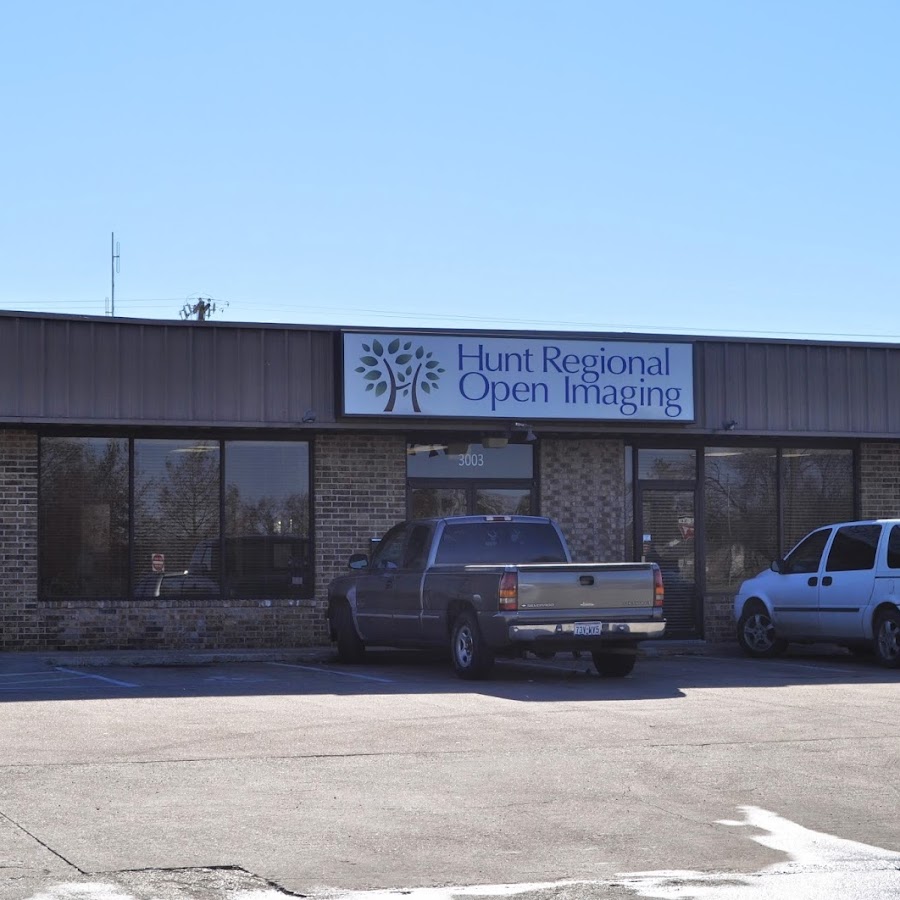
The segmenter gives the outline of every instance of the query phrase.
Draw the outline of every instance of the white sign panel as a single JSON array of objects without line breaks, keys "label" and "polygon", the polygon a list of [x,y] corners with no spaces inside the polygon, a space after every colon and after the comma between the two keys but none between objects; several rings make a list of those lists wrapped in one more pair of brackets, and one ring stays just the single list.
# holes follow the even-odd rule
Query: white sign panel
[{"label": "white sign panel", "polygon": [[343,393],[345,415],[492,418],[685,422],[693,420],[693,349],[691,343],[671,343],[436,335],[343,333]]}]

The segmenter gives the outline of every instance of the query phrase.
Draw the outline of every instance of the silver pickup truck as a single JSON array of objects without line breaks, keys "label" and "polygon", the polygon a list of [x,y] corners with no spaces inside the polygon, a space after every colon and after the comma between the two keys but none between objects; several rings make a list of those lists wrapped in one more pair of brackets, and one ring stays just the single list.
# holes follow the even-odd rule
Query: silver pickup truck
[{"label": "silver pickup truck", "polygon": [[559,651],[589,651],[601,676],[623,677],[633,670],[639,641],[664,635],[663,586],[659,568],[651,563],[573,563],[557,523],[547,518],[519,516],[467,516],[406,521],[393,527],[380,541],[371,557],[355,553],[348,562],[352,573],[333,579],[328,592],[328,625],[342,662],[361,662],[367,645],[402,647],[449,647],[454,668],[462,679],[486,678],[497,655],[522,656],[527,650],[544,657]]}]

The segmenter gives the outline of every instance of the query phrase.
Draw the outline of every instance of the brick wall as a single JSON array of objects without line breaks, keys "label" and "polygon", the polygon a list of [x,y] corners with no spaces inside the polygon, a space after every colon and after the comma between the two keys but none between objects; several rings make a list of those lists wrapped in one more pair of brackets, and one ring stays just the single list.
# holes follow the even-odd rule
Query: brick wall
[{"label": "brick wall", "polygon": [[900,517],[900,444],[890,443],[865,443],[860,446],[859,457],[860,483],[860,513],[863,518],[889,518]]},{"label": "brick wall", "polygon": [[392,526],[406,518],[406,443],[403,435],[327,435],[318,436],[315,446],[315,469],[314,476],[317,597],[325,601],[328,582],[337,575],[347,573],[347,559],[353,552],[371,552],[371,538],[380,536]]},{"label": "brick wall", "polygon": [[37,640],[38,618],[37,591],[37,437],[33,433],[16,430],[0,430],[0,557],[2,561],[2,578],[0,582],[0,649],[12,649],[23,642],[32,644]]},{"label": "brick wall", "polygon": [[619,441],[586,439],[568,440],[550,438],[540,442],[540,512],[557,520],[563,531],[575,561],[615,562],[624,560],[625,487],[624,464],[624,444]]},{"label": "brick wall", "polygon": [[734,593],[707,593],[703,598],[703,636],[706,641],[715,642],[736,642],[736,626],[733,616],[733,609]]}]

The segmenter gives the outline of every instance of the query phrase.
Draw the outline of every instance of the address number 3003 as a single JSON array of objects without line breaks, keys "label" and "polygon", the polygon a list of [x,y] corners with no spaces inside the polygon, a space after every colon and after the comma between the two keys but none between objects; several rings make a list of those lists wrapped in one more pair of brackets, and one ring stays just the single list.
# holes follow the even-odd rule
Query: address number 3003
[{"label": "address number 3003", "polygon": [[484,466],[484,453],[469,453],[467,454],[458,454],[458,465],[461,467],[480,467]]}]

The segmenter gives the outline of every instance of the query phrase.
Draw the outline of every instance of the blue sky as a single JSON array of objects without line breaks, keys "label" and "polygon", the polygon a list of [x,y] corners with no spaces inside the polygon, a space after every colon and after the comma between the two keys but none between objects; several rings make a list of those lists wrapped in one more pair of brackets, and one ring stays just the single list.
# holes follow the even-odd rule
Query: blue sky
[{"label": "blue sky", "polygon": [[549,328],[900,338],[896,314],[900,292],[900,91],[900,3],[747,1],[605,2],[502,0],[322,2],[34,2],[7,5],[0,40],[2,202],[0,206],[0,308],[102,315],[110,291],[109,232],[122,243],[116,312],[125,315],[173,319],[188,298],[203,295],[230,302],[220,320],[432,327]]}]

